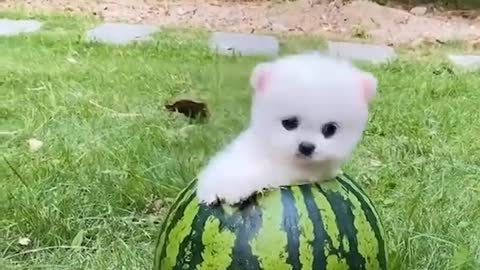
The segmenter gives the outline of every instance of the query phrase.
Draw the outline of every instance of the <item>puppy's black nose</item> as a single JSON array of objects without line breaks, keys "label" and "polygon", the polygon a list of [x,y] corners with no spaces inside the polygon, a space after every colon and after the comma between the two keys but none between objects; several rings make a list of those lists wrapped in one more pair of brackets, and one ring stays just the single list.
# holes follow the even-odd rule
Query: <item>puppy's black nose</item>
[{"label": "puppy's black nose", "polygon": [[302,155],[307,156],[311,156],[315,149],[315,145],[311,143],[307,142],[301,142],[298,147],[298,150]]}]

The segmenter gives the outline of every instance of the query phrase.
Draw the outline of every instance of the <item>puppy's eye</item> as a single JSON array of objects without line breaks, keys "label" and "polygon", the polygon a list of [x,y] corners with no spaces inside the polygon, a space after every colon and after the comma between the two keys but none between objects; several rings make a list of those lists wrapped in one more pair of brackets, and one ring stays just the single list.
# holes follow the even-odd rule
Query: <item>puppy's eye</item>
[{"label": "puppy's eye", "polygon": [[293,130],[297,128],[299,124],[299,121],[297,117],[289,117],[291,118],[287,118],[283,120],[282,121],[282,125],[287,131]]},{"label": "puppy's eye", "polygon": [[336,133],[338,126],[335,122],[329,122],[325,124],[324,124],[322,128],[322,133],[326,139],[330,138]]}]

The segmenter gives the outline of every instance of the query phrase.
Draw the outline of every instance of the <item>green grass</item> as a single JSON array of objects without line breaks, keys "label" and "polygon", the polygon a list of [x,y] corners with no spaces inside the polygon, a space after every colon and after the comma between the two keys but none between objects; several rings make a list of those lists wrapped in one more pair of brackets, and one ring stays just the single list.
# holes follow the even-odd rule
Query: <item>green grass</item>
[{"label": "green grass", "polygon": [[[247,77],[258,58],[230,58],[213,56],[201,41],[206,33],[168,30],[158,35],[154,43],[121,48],[84,43],[82,33],[94,20],[77,19],[77,23],[68,23],[68,17],[45,17],[51,27],[37,34],[0,39],[0,246],[0,269],[150,269],[153,261],[152,254],[162,215],[150,209],[154,201],[168,202],[198,171],[207,158],[244,127],[248,119],[250,96]],[[364,139],[346,168],[365,188],[377,205],[387,230],[391,269],[480,269],[480,146],[477,142],[480,131],[480,77],[478,73],[449,73],[441,58],[411,60],[407,58],[382,66],[365,66],[380,79],[379,95],[373,107],[371,121]],[[190,97],[206,101],[211,111],[211,120],[202,124],[191,122],[179,115],[166,112],[162,105],[178,97]],[[36,138],[45,143],[38,152],[29,152],[26,140]],[[24,236],[32,240],[28,246],[19,245],[18,240]],[[298,43],[282,47],[298,49],[298,44],[309,43],[307,38]]]},{"label": "green grass", "polygon": [[377,0],[375,1],[381,4],[385,4],[390,2],[403,4],[407,6],[414,6],[418,5],[433,4],[442,7],[452,9],[476,9],[480,7],[480,4],[478,0]]}]

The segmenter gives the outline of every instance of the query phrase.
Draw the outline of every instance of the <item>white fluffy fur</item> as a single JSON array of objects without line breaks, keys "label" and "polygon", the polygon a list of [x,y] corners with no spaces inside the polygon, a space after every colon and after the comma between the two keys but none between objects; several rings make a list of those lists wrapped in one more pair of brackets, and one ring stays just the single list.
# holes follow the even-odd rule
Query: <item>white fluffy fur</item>
[{"label": "white fluffy fur", "polygon": [[[232,143],[212,158],[207,166],[200,172],[197,195],[201,202],[211,204],[220,200],[230,204],[235,204],[264,189],[273,188],[308,181],[320,181],[332,178],[338,173],[343,162],[347,160],[361,138],[367,122],[368,114],[368,103],[375,94],[377,85],[376,79],[370,74],[360,70],[349,63],[315,53],[309,53],[283,57],[270,62],[258,64],[253,71],[250,81],[254,90],[250,125]],[[303,141],[307,141],[316,145],[316,149],[311,158],[301,158],[298,154],[298,144]],[[322,125],[331,121],[338,123],[339,127],[337,133],[327,140],[321,133]],[[301,122],[296,130],[287,131],[280,123],[285,117],[297,116]]]}]

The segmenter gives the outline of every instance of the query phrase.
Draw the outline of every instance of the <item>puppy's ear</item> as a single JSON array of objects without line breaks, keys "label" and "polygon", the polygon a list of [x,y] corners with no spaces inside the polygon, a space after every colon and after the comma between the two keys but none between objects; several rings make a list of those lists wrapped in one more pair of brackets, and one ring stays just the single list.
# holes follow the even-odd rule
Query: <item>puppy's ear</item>
[{"label": "puppy's ear", "polygon": [[270,80],[271,72],[271,63],[260,63],[253,69],[250,80],[251,87],[257,92],[264,92]]},{"label": "puppy's ear", "polygon": [[360,73],[360,77],[362,93],[364,98],[367,103],[370,103],[376,95],[378,83],[378,80],[370,73],[361,71]]}]

